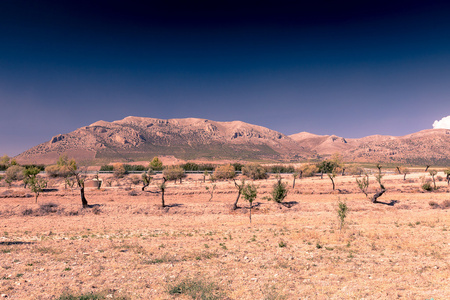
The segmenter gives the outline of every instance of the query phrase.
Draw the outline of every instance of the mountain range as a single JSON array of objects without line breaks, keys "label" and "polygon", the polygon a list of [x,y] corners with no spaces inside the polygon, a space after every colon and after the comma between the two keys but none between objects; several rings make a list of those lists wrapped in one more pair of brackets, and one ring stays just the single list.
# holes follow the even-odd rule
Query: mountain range
[{"label": "mountain range", "polygon": [[349,139],[333,135],[317,135],[306,132],[302,132],[288,136],[267,128],[239,121],[221,122],[195,118],[177,119],[164,119],[136,117],[127,117],[121,120],[111,122],[99,121],[71,132],[54,136],[47,142],[38,145],[16,156],[18,163],[35,163],[50,164],[55,163],[60,154],[65,153],[79,161],[94,163],[106,163],[114,161],[130,162],[135,161],[147,161],[155,156],[170,155],[183,160],[221,160],[225,159],[245,161],[254,160],[279,161],[287,162],[323,159],[334,153],[338,152],[343,156],[345,161],[445,165],[450,164],[450,129],[430,129],[399,137],[378,135],[369,136],[357,139]]}]

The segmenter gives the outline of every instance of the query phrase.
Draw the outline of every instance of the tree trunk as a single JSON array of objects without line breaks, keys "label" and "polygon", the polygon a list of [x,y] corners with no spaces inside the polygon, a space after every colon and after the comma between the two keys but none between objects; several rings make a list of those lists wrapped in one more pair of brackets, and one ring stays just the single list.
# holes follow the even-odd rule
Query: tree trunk
[{"label": "tree trunk", "polygon": [[426,171],[427,173],[428,168],[429,170],[430,165],[426,165],[425,173]]},{"label": "tree trunk", "polygon": [[396,168],[399,174],[401,174],[401,172],[400,167],[397,166]]},{"label": "tree trunk", "polygon": [[164,193],[164,189],[162,189],[161,193],[162,205],[163,209],[165,206]]},{"label": "tree trunk", "polygon": [[251,215],[252,209],[252,204],[250,204],[250,211],[249,215],[250,223],[252,222],[251,216],[253,215]]},{"label": "tree trunk", "polygon": [[341,175],[344,176],[345,176],[345,168],[343,168],[342,171]]},{"label": "tree trunk", "polygon": [[404,174],[404,182],[406,179],[407,174]]},{"label": "tree trunk", "polygon": [[84,186],[80,188],[81,199],[83,208],[87,208],[88,207],[88,203],[85,197],[84,190]]},{"label": "tree trunk", "polygon": [[233,210],[235,210],[239,208],[237,205],[239,199],[240,199],[241,192],[240,189],[236,200],[233,206]]},{"label": "tree trunk", "polygon": [[321,172],[321,179],[323,179],[323,172]]},{"label": "tree trunk", "polygon": [[294,190],[295,186],[296,177],[294,177],[293,182],[293,188]]},{"label": "tree trunk", "polygon": [[142,191],[145,191],[145,188],[150,184],[144,184],[142,188]]},{"label": "tree trunk", "polygon": [[385,192],[387,190],[383,189],[382,190],[374,195],[372,199],[372,203],[377,203],[377,199],[382,196]]}]

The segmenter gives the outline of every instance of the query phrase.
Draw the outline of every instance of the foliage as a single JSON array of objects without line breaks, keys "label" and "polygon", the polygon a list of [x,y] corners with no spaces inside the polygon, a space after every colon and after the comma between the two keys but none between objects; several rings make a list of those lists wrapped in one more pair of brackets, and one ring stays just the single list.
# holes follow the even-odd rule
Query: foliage
[{"label": "foliage", "polygon": [[318,166],[320,172],[325,173],[326,173],[332,182],[333,188],[333,190],[335,190],[335,186],[334,179],[343,166],[342,161],[340,154],[336,153],[330,159],[322,161]]},{"label": "foliage", "polygon": [[71,175],[72,171],[72,169],[76,169],[76,165],[75,160],[69,160],[66,154],[62,154],[58,159],[56,165],[52,165],[45,167],[45,171],[49,176],[54,177],[66,177]]},{"label": "foliage", "polygon": [[181,165],[181,167],[186,171],[213,171],[214,169],[214,165],[210,164],[198,164],[190,162]]},{"label": "foliage", "polygon": [[217,166],[213,174],[214,179],[230,179],[234,178],[236,174],[233,165],[229,164],[225,165]]},{"label": "foliage", "polygon": [[37,204],[38,197],[39,195],[47,185],[47,181],[42,178],[40,178],[35,175],[34,175],[30,177],[29,178],[27,181],[29,187],[32,192],[35,193],[35,200]]},{"label": "foliage", "polygon": [[153,171],[162,171],[163,169],[163,164],[161,160],[157,157],[154,157],[151,162],[150,162],[148,167]]},{"label": "foliage", "polygon": [[339,223],[339,230],[342,230],[343,226],[344,226],[345,220],[347,216],[348,211],[348,207],[345,201],[343,201],[339,199],[337,205],[337,211]]},{"label": "foliage", "polygon": [[316,164],[302,164],[298,169],[299,174],[300,172],[300,177],[310,177],[319,172],[319,169]]},{"label": "foliage", "polygon": [[281,178],[278,178],[277,182],[273,185],[273,190],[272,188],[271,196],[270,200],[280,203],[284,200],[287,195],[288,190],[287,192],[286,184],[281,181]]},{"label": "foliage", "polygon": [[10,182],[15,181],[23,180],[24,178],[23,171],[24,173],[25,168],[21,166],[17,165],[11,165],[6,171],[6,180]]},{"label": "foliage", "polygon": [[252,180],[264,179],[268,178],[268,175],[265,168],[259,164],[257,163],[251,163],[244,165],[242,168],[242,174],[248,177],[254,179]]},{"label": "foliage", "polygon": [[369,175],[367,173],[360,179],[356,178],[356,182],[358,187],[361,191],[362,192],[366,195],[366,197],[368,196],[368,192],[367,192],[369,185]]},{"label": "foliage", "polygon": [[351,165],[346,168],[347,174],[352,175],[362,175],[364,173],[364,169],[361,166],[357,165]]},{"label": "foliage", "polygon": [[428,191],[432,191],[433,189],[433,188],[430,181],[425,181],[421,184],[423,185],[421,186],[423,190]]},{"label": "foliage", "polygon": [[242,190],[242,195],[250,204],[250,215],[249,213],[250,222],[251,224],[251,211],[253,204],[252,204],[255,199],[256,199],[257,195],[257,190],[256,186],[252,183],[253,184],[246,184]]},{"label": "foliage", "polygon": [[115,178],[123,178],[127,173],[127,172],[123,164],[121,163],[115,163],[114,165],[113,163],[113,168],[114,172],[113,174]]},{"label": "foliage", "polygon": [[168,166],[164,169],[163,173],[164,177],[168,180],[175,180],[173,181],[180,180],[181,183],[181,180],[182,178],[186,177],[184,169],[180,166],[172,165],[174,166]]},{"label": "foliage", "polygon": [[271,173],[293,173],[295,172],[295,168],[293,166],[289,165],[288,166],[284,165],[275,165],[267,167],[267,171]]},{"label": "foliage", "polygon": [[29,185],[29,181],[36,177],[36,175],[40,173],[40,169],[36,167],[28,167],[30,168],[25,168],[23,171],[24,179],[23,179],[25,186],[25,188],[28,183]]}]

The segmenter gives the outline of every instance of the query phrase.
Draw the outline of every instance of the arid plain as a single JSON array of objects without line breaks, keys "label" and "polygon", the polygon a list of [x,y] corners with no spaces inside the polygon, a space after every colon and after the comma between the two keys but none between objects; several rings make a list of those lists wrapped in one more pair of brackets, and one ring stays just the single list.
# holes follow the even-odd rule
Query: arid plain
[{"label": "arid plain", "polygon": [[[447,182],[441,178],[437,183],[439,190],[425,193],[420,187],[425,173],[411,173],[404,181],[402,175],[386,175],[383,179],[387,191],[379,200],[385,203],[372,204],[358,188],[354,176],[338,176],[335,183],[338,190],[333,192],[330,179],[317,177],[298,179],[292,189],[292,175],[284,175],[282,180],[290,186],[285,205],[265,200],[276,180],[273,174],[269,179],[254,181],[259,188],[250,223],[248,204],[241,196],[238,210],[231,209],[238,193],[233,181],[218,181],[212,200],[201,175],[190,175],[181,183],[168,182],[165,195],[166,208],[161,208],[161,195],[150,192],[158,190],[153,183],[143,192],[140,185],[133,185],[130,175],[100,189],[86,187],[86,196],[92,208],[82,209],[78,189],[65,188],[62,179],[50,179],[47,193],[40,194],[37,205],[33,195],[21,186],[0,187],[0,294],[7,299],[76,299],[68,296],[93,295],[116,299],[301,299],[448,299],[450,292],[450,213]],[[337,206],[338,200],[345,201],[349,209],[343,229],[339,229]],[[372,175],[369,190],[373,194],[377,185]],[[430,200],[440,206],[430,205]]]}]

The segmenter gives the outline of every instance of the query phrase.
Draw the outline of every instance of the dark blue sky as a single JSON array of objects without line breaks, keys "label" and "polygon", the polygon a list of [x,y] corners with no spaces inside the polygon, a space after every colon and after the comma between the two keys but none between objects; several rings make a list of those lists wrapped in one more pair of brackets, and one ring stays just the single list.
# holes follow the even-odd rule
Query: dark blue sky
[{"label": "dark blue sky", "polygon": [[299,1],[248,2],[242,1],[145,1],[37,1],[1,0],[0,5],[0,154],[15,155],[60,133],[66,133],[99,120],[113,121],[130,115],[160,118],[198,117],[221,121],[239,120],[267,127],[288,134],[306,131],[318,134],[334,134],[349,138],[377,134],[402,135],[433,127],[432,123],[450,114],[450,5],[442,1],[316,1],[312,4],[303,4]]}]

